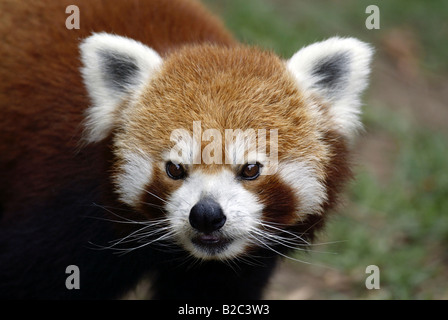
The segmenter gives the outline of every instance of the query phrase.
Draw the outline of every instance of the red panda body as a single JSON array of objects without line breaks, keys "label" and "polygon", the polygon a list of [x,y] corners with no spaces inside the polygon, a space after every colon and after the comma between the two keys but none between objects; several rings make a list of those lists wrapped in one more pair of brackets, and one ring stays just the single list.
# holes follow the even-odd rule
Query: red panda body
[{"label": "red panda body", "polygon": [[[286,62],[272,53],[238,44],[218,20],[195,1],[185,0],[115,1],[39,1],[25,4],[2,0],[0,11],[5,14],[1,21],[0,116],[0,298],[118,298],[145,276],[150,276],[154,298],[260,298],[278,258],[293,249],[305,247],[325,221],[327,211],[334,207],[342,185],[350,177],[349,158],[350,141],[358,125],[359,95],[365,86],[371,52],[368,46],[356,40],[335,38],[304,48]],[[268,150],[249,153],[249,140],[232,137],[236,129],[252,134],[259,147],[267,130]],[[66,268],[75,264],[80,269],[81,289],[68,290]],[[80,30],[66,28],[66,7],[75,4],[79,9]]]}]

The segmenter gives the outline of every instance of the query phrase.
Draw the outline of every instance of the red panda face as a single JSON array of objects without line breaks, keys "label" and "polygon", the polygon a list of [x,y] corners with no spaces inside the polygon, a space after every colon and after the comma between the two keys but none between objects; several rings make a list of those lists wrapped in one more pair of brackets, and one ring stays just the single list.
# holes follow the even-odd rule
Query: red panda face
[{"label": "red panda face", "polygon": [[86,139],[92,143],[112,134],[115,159],[113,179],[119,199],[151,220],[164,222],[164,239],[174,241],[194,256],[203,259],[230,259],[248,254],[257,248],[272,248],[279,245],[292,246],[304,241],[304,234],[293,234],[294,227],[305,223],[310,216],[323,216],[333,203],[341,182],[349,177],[347,158],[348,145],[358,125],[359,94],[365,86],[371,49],[354,39],[333,39],[302,49],[286,62],[271,53],[245,47],[228,48],[202,45],[183,48],[162,59],[150,48],[129,39],[103,34],[96,34],[84,41],[81,47],[84,64],[83,75],[93,103],[88,112],[86,124]]}]

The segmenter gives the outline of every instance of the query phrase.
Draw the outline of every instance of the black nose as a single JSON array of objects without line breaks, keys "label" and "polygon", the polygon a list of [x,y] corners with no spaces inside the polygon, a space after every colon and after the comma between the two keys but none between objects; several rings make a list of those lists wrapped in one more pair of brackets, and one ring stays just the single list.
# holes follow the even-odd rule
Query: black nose
[{"label": "black nose", "polygon": [[218,230],[225,224],[226,218],[219,204],[214,200],[210,198],[203,198],[194,206],[192,208],[190,212],[189,219],[191,226],[197,230],[204,233],[210,233],[214,231]]}]

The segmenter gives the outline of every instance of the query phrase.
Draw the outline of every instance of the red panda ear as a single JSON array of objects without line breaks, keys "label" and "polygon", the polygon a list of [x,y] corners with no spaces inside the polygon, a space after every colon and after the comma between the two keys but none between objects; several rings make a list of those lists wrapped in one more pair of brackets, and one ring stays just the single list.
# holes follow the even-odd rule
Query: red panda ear
[{"label": "red panda ear", "polygon": [[87,111],[86,132],[86,142],[97,142],[102,140],[110,133],[115,121],[115,112],[117,108],[126,99],[139,92],[161,65],[162,59],[155,51],[141,43],[128,38],[104,33],[97,33],[85,39],[80,45],[81,57],[83,64],[82,75],[92,103]]},{"label": "red panda ear", "polygon": [[334,37],[325,41],[319,42],[303,48],[293,55],[287,62],[287,68],[293,75],[302,91],[317,94],[325,100],[330,108],[329,113],[333,119],[338,131],[350,139],[360,125],[359,121],[360,107],[360,96],[368,83],[368,76],[370,72],[370,65],[373,49],[365,43],[353,38],[342,38]]}]

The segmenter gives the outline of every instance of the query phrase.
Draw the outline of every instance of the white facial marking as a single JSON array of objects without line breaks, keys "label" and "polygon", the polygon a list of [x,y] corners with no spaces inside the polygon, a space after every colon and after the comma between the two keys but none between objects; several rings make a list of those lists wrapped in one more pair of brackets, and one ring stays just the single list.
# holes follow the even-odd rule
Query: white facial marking
[{"label": "white facial marking", "polygon": [[303,215],[320,213],[322,205],[327,198],[326,189],[323,183],[319,180],[315,170],[311,165],[303,161],[297,161],[295,162],[280,163],[279,168],[279,174],[285,182],[295,190],[297,198],[298,198],[300,205],[298,212],[299,215]]},{"label": "white facial marking", "polygon": [[123,164],[120,172],[116,177],[117,191],[119,194],[119,199],[130,206],[137,206],[140,197],[144,192],[145,187],[150,183],[152,176],[152,160],[150,156],[141,151],[137,152],[128,152],[123,155]]}]

